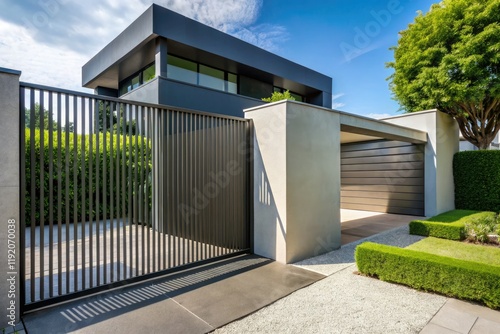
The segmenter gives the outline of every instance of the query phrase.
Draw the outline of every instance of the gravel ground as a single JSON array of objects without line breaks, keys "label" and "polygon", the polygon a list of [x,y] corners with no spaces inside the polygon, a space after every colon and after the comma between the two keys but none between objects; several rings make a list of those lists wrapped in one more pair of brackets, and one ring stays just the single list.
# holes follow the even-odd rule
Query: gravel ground
[{"label": "gravel ground", "polygon": [[214,331],[218,333],[381,333],[418,333],[446,302],[446,297],[416,291],[399,285],[391,284],[374,279],[353,274],[356,270],[353,254],[356,245],[366,240],[403,247],[418,241],[421,237],[409,236],[407,227],[400,227],[345,246],[340,250],[300,262],[295,265],[322,273],[329,276],[314,284],[298,291],[251,315]]}]

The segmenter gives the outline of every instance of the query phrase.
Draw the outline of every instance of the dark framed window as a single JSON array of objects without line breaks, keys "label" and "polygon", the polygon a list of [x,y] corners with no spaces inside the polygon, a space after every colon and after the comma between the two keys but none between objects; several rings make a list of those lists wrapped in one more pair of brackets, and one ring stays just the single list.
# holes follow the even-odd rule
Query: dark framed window
[{"label": "dark framed window", "polygon": [[133,75],[124,80],[120,82],[119,86],[119,90],[120,96],[125,94],[137,88],[147,82],[150,81],[156,77],[155,69],[155,65],[156,64],[152,63]]},{"label": "dark framed window", "polygon": [[219,69],[176,56],[168,54],[167,65],[167,76],[168,78],[191,84],[231,93],[238,94],[238,75],[230,72]]},{"label": "dark framed window", "polygon": [[181,58],[172,55],[168,55],[167,66],[167,77],[184,82],[197,85],[198,83],[198,67],[197,63]]},{"label": "dark framed window", "polygon": [[225,72],[205,65],[199,64],[199,85],[202,86],[218,90],[225,91]]}]

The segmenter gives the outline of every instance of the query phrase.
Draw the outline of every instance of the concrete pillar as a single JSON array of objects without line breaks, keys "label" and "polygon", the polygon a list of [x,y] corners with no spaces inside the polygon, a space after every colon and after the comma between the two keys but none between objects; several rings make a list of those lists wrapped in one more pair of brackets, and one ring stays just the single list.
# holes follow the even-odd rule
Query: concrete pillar
[{"label": "concrete pillar", "polygon": [[253,120],[254,134],[254,253],[273,259],[283,263],[291,263],[340,248],[341,243],[340,208],[340,118],[338,113],[329,110],[291,101],[279,102],[245,110],[245,117]]},{"label": "concrete pillar", "polygon": [[165,39],[161,38],[157,38],[156,41],[156,45],[155,66],[156,76],[167,78],[167,43]]},{"label": "concrete pillar", "polygon": [[20,154],[19,80],[21,72],[8,69],[0,68],[0,179],[0,248],[0,300],[0,328],[14,325],[20,321],[20,278],[19,274],[21,254],[20,249]]},{"label": "concrete pillar", "polygon": [[448,115],[435,110],[406,114],[386,119],[383,121],[427,132],[428,134],[428,142],[425,149],[425,215],[429,217],[451,210],[455,209],[454,198],[453,159],[454,155],[459,149],[459,130],[456,121]]}]

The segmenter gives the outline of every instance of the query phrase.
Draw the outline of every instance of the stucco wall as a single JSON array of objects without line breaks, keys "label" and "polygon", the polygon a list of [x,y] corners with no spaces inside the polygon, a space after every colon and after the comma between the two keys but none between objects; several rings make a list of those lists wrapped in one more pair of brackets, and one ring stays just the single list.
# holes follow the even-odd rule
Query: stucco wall
[{"label": "stucco wall", "polygon": [[[20,288],[20,280],[19,275],[21,255],[20,251],[20,202],[20,159],[19,154],[20,150],[19,117],[19,82],[20,72],[3,69],[0,69],[0,144],[0,187],[0,254],[0,309],[0,329],[19,321]],[[15,255],[15,260],[9,264],[8,259],[9,254]]]},{"label": "stucco wall", "polygon": [[245,117],[253,120],[255,133],[254,146],[254,250],[256,254],[272,258],[284,263],[291,263],[339,248],[341,232],[340,223],[340,131],[339,114],[325,109],[318,109],[302,104],[283,101],[246,111]]}]

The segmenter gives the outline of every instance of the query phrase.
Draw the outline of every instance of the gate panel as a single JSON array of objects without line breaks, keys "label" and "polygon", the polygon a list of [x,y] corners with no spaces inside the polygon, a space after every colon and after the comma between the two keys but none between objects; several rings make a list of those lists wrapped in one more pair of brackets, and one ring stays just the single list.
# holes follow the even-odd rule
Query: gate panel
[{"label": "gate panel", "polygon": [[24,265],[25,311],[120,284],[249,250],[249,185],[248,148],[249,122],[243,119],[174,109],[26,84],[21,84],[22,141],[25,193],[22,202],[25,228],[23,232],[25,247]]},{"label": "gate panel", "polygon": [[341,148],[341,208],[348,209],[381,212],[424,216],[424,159],[423,146],[403,142],[383,140],[347,144],[343,144]]}]

